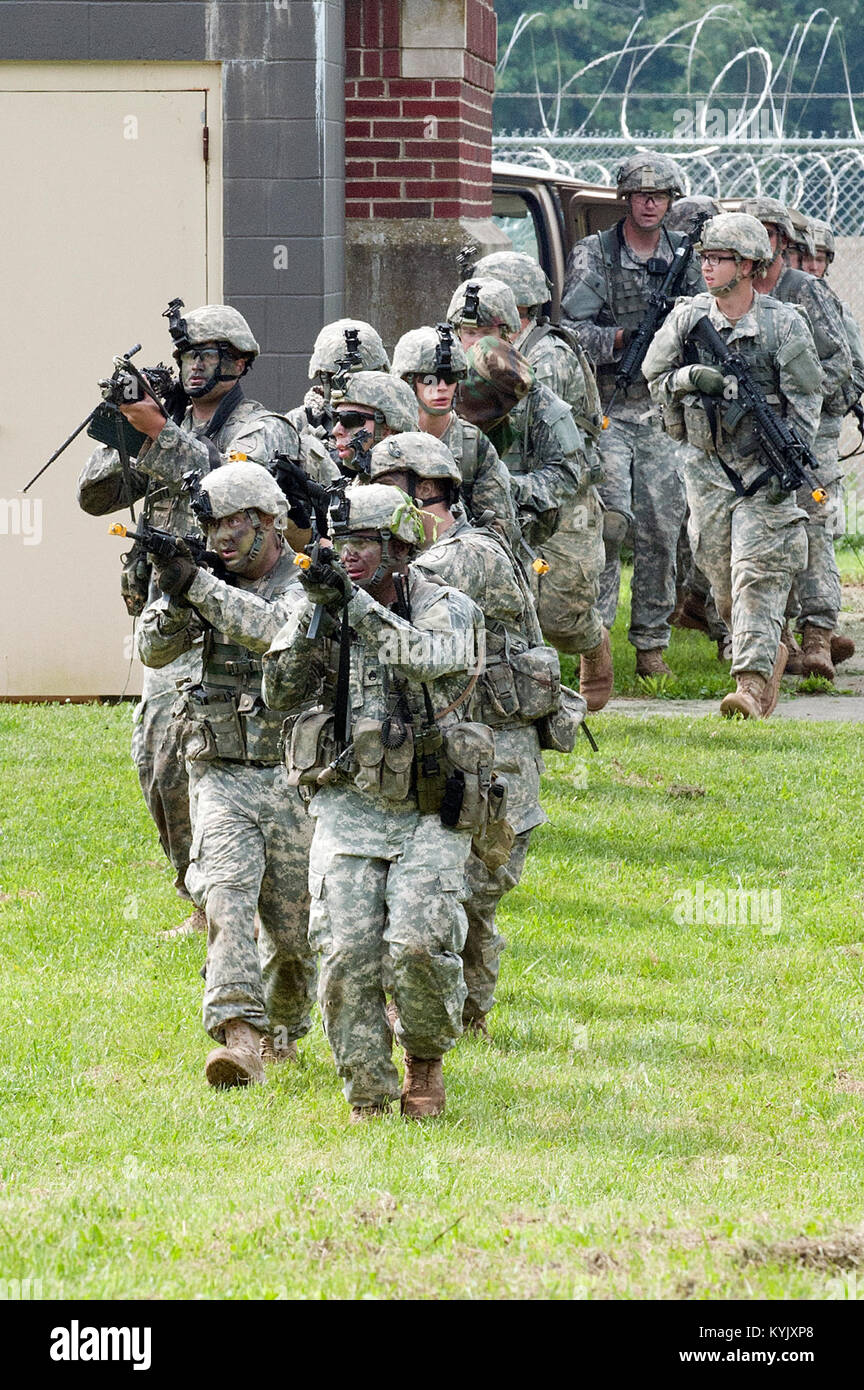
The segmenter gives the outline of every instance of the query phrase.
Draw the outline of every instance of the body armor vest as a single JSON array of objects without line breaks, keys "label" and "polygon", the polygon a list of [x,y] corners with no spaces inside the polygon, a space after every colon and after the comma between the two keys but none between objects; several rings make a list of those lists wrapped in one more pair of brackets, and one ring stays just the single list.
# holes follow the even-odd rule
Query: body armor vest
[{"label": "body armor vest", "polygon": [[[637,268],[622,265],[622,250],[625,246],[622,221],[597,234],[602,251],[608,299],[597,320],[600,326],[611,325],[633,332],[639,327],[646,313],[648,295],[661,284],[662,276],[650,276],[642,264]],[[603,402],[608,402],[615,388],[616,363],[606,363],[597,366],[597,382]],[[684,239],[682,235],[661,229],[661,235],[654,256],[668,260],[676,248]],[[647,384],[640,372],[626,392],[627,401],[651,400]]]}]

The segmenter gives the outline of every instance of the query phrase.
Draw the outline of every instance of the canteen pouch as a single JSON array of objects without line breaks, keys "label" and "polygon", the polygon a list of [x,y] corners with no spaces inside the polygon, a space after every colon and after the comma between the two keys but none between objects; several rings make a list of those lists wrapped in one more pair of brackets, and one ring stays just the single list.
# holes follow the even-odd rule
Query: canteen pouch
[{"label": "canteen pouch", "polygon": [[521,715],[527,721],[535,721],[554,712],[558,706],[561,686],[559,653],[551,646],[533,646],[525,651],[510,654],[509,658]]},{"label": "canteen pouch", "polygon": [[414,742],[410,726],[406,726],[406,738],[397,748],[387,748],[382,741],[382,721],[367,717],[356,719],[353,729],[354,784],[359,790],[382,796],[391,801],[405,801],[410,794],[412,765],[414,760]]},{"label": "canteen pouch", "polygon": [[584,720],[587,709],[585,699],[571,688],[561,685],[560,700],[557,710],[537,721],[536,725],[541,749],[569,754],[574,749],[580,725]]},{"label": "canteen pouch", "polygon": [[285,759],[289,785],[317,784],[319,775],[329,767],[336,755],[334,715],[331,710],[316,706],[299,714],[295,719],[286,743]]},{"label": "canteen pouch", "polygon": [[505,780],[497,778],[494,774],[489,790],[487,822],[483,831],[474,835],[472,839],[472,849],[490,873],[494,873],[508,862],[516,837],[512,826],[506,817],[507,801],[507,785]]},{"label": "canteen pouch", "polygon": [[455,829],[470,829],[476,833],[482,833],[486,826],[489,809],[489,791],[492,783],[495,748],[494,735],[487,725],[466,721],[453,725],[442,732],[447,773],[444,806],[440,797],[435,810],[441,809],[448,818],[441,822]]},{"label": "canteen pouch", "polygon": [[233,695],[223,699],[207,697],[200,687],[187,692],[182,708],[184,719],[184,755],[191,761],[209,761],[214,759],[245,760],[247,756],[242,726]]},{"label": "canteen pouch", "polygon": [[275,764],[281,761],[281,747],[282,731],[285,720],[284,712],[273,710],[266,706],[260,696],[253,697],[244,693],[240,698],[239,709],[244,731],[247,758],[252,761]]}]

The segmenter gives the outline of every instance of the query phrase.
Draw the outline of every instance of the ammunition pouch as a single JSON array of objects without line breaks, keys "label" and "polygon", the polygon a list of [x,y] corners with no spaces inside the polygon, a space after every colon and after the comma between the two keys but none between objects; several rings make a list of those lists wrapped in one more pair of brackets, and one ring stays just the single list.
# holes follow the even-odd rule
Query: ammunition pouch
[{"label": "ammunition pouch", "polygon": [[122,565],[120,585],[122,597],[129,615],[133,617],[140,616],[148,602],[151,568],[145,550],[137,541],[130,551],[122,556]]},{"label": "ammunition pouch", "polygon": [[538,720],[536,724],[541,750],[569,753],[574,749],[580,725],[583,721],[588,708],[583,697],[568,687],[561,685],[558,708],[550,714]]},{"label": "ammunition pouch", "polygon": [[660,418],[663,431],[675,442],[682,442],[687,439],[688,433],[686,425],[684,408],[679,401],[664,403],[660,410]]},{"label": "ammunition pouch", "polygon": [[507,796],[507,788],[504,780],[494,779],[489,788],[487,821],[483,831],[475,834],[472,838],[472,849],[490,873],[494,873],[508,862],[516,837],[512,826],[506,818]]},{"label": "ammunition pouch", "polygon": [[308,784],[317,785],[320,776],[329,769],[336,755],[334,711],[316,706],[300,713],[294,720],[285,745],[285,761],[288,772],[288,783],[293,786]]},{"label": "ammunition pouch", "polygon": [[182,734],[184,753],[188,761],[199,762],[221,760],[271,765],[279,762],[283,715],[266,707],[259,696],[216,691],[203,686],[196,686],[186,692],[179,709],[183,722]]},{"label": "ammunition pouch", "polygon": [[410,796],[412,768],[415,757],[414,737],[410,725],[406,727],[406,737],[400,745],[394,748],[385,746],[382,737],[383,721],[367,717],[356,719],[353,730],[354,784],[358,789],[397,802],[405,801]]},{"label": "ammunition pouch", "polygon": [[[486,828],[489,812],[489,794],[492,783],[495,752],[494,734],[485,724],[464,721],[443,730],[443,766],[446,773],[443,798],[435,808],[441,815],[442,823],[453,829],[471,829],[474,834],[482,834]],[[506,812],[506,793],[501,812]]]},{"label": "ammunition pouch", "polygon": [[561,687],[559,655],[554,648],[542,644],[510,655],[510,662],[521,716],[527,721],[535,721],[554,712],[558,705]]}]

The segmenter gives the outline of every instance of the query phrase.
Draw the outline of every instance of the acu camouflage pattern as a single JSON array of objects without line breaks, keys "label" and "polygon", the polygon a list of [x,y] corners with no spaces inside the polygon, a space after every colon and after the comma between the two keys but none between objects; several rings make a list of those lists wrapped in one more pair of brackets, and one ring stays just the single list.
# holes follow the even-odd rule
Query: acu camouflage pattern
[{"label": "acu camouflage pattern", "polygon": [[461,483],[460,469],[448,447],[440,440],[429,434],[418,431],[392,435],[375,446],[370,453],[369,478],[374,481],[379,475],[394,471],[407,471],[419,478],[446,478],[457,484]]},{"label": "acu camouflage pattern", "polygon": [[721,213],[721,205],[713,198],[706,195],[691,195],[677,200],[670,208],[662,221],[668,232],[678,232],[688,236],[693,229],[697,218],[705,213],[710,219]]},{"label": "acu camouflage pattern", "polygon": [[308,371],[309,378],[314,380],[319,373],[328,376],[335,375],[347,353],[346,330],[358,330],[358,349],[361,360],[360,371],[390,371],[390,362],[381,337],[370,323],[349,318],[343,318],[326,325],[320,331],[315,341]]},{"label": "acu camouflage pattern", "polygon": [[599,394],[594,373],[586,354],[576,339],[562,330],[550,324],[533,322],[514,339],[513,347],[528,361],[536,380],[570,404],[576,424],[589,439],[595,439],[599,434],[602,422]]},{"label": "acu camouflage pattern", "polygon": [[754,197],[742,199],[738,212],[751,216],[764,224],[769,223],[777,226],[789,241],[794,241],[796,235],[792,225],[785,205],[778,200],[768,196],[762,195]]},{"label": "acu camouflage pattern", "polygon": [[704,224],[701,233],[701,238],[695,249],[699,251],[712,251],[733,250],[743,257],[755,261],[754,274],[763,266],[768,266],[773,258],[769,239],[763,224],[757,219],[744,213],[721,213]]},{"label": "acu camouflage pattern", "polygon": [[[709,294],[677,304],[651,344],[643,368],[653,396],[673,428],[683,420],[692,449],[683,454],[690,519],[688,524],[693,560],[710,581],[719,615],[731,630],[733,649],[732,674],[751,672],[770,678],[776,656],[788,596],[794,576],[806,565],[805,515],[791,495],[772,502],[765,487],[749,499],[738,497],[718,462],[699,396],[688,392],[680,402],[674,383],[675,370],[685,363],[684,341],[694,321],[706,314],[727,342],[748,359],[757,381],[809,444],[819,421],[822,373],[809,331],[798,312],[767,296],[755,295],[751,308],[733,327]],[[735,430],[723,433],[723,455],[749,485],[763,468],[745,417]],[[699,360],[709,360],[700,345]]]},{"label": "acu camouflage pattern", "polygon": [[511,543],[515,543],[519,533],[509,474],[492,443],[476,425],[461,419],[454,411],[440,440],[449,448],[459,468],[462,480],[460,499],[469,517],[476,520],[488,512],[492,512],[493,524]]},{"label": "acu camouflage pattern", "polygon": [[541,306],[549,300],[552,290],[552,286],[541,266],[532,256],[522,253],[505,251],[493,253],[483,257],[475,264],[474,273],[479,278],[493,278],[499,280],[511,289],[518,308],[532,308]]},{"label": "acu camouflage pattern", "polygon": [[823,410],[820,435],[832,419],[837,421],[836,432],[839,437],[839,423],[849,407],[857,398],[852,379],[852,364],[848,341],[843,328],[841,313],[828,287],[803,271],[785,267],[769,295],[780,302],[797,305],[804,309],[825,377]]},{"label": "acu camouflage pattern", "polygon": [[636,153],[627,157],[616,170],[616,185],[619,194],[636,191],[668,191],[673,198],[682,196],[685,185],[684,175],[676,162],[669,157],[661,154]]},{"label": "acu camouflage pattern", "polygon": [[419,420],[417,400],[411,387],[399,378],[382,371],[359,371],[343,382],[339,391],[334,390],[332,398],[333,404],[343,406],[352,403],[380,411],[387,426],[392,432],[417,431]]},{"label": "acu camouflage pattern", "polygon": [[[404,379],[410,376],[429,374],[436,370],[436,360],[441,341],[437,328],[430,326],[424,326],[406,333],[396,343],[391,371],[394,375]],[[467,373],[467,361],[464,349],[455,333],[449,344],[452,370],[456,376],[461,377]]]},{"label": "acu camouflage pattern", "polygon": [[248,323],[238,311],[229,305],[215,304],[202,306],[185,314],[187,335],[191,344],[199,344],[211,341],[227,341],[239,352],[255,357],[261,351]]},{"label": "acu camouflage pattern", "polygon": [[521,326],[516,300],[507,284],[493,277],[474,276],[460,284],[452,296],[446,315],[447,320],[457,328],[470,321],[463,319],[469,285],[479,284],[477,326],[502,327],[510,334],[518,333]]}]

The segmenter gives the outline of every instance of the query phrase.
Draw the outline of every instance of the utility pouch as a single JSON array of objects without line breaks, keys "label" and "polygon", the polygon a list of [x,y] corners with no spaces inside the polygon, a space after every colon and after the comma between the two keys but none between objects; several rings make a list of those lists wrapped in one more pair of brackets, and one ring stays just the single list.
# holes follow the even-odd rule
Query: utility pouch
[{"label": "utility pouch", "polygon": [[690,445],[705,452],[713,452],[716,448],[708,417],[701,405],[689,404],[685,401],[683,409],[686,437]]},{"label": "utility pouch", "polygon": [[675,442],[682,442],[689,436],[685,424],[685,412],[680,402],[665,402],[660,409],[660,416],[663,431]]},{"label": "utility pouch", "polygon": [[531,647],[524,651],[510,654],[510,660],[520,713],[526,721],[534,721],[554,712],[558,705],[561,687],[559,655],[554,648],[545,645]]},{"label": "utility pouch", "polygon": [[472,837],[472,849],[490,873],[494,873],[508,862],[516,837],[512,826],[506,817],[507,801],[507,786],[505,781],[494,777],[489,789],[487,822],[483,831]]},{"label": "utility pouch", "polygon": [[260,697],[251,697],[251,708],[243,709],[244,701],[250,701],[250,696],[243,694],[240,703],[240,712],[243,722],[247,755],[248,760],[276,764],[281,760],[281,739],[285,716],[283,712],[273,710],[266,706]]},{"label": "utility pouch", "polygon": [[487,664],[481,679],[481,689],[484,705],[488,703],[492,714],[504,719],[519,712],[519,699],[516,692],[513,672],[507,660],[494,658],[487,659]]},{"label": "utility pouch", "polygon": [[142,613],[149,597],[150,566],[144,549],[137,541],[130,551],[122,556],[122,566],[120,584],[122,598],[130,616],[137,617]]},{"label": "utility pouch", "polygon": [[[482,833],[487,823],[489,804],[489,794],[492,783],[495,748],[494,734],[486,725],[465,721],[444,729],[443,737],[446,762],[446,778],[442,775],[442,788],[434,811],[441,809],[445,791],[449,793],[444,810],[449,818],[442,822],[455,829],[470,829],[476,833]],[[456,785],[462,783],[458,807]]]},{"label": "utility pouch", "polygon": [[568,687],[562,685],[558,707],[554,712],[538,720],[536,725],[541,749],[566,753],[572,752],[575,746],[579,727],[585,717],[587,705],[583,697]]},{"label": "utility pouch", "polygon": [[286,743],[285,763],[287,768],[289,785],[318,784],[319,775],[329,768],[336,754],[334,715],[332,710],[316,706],[300,713],[295,719]]},{"label": "utility pouch", "polygon": [[201,687],[195,687],[187,692],[184,706],[185,728],[184,754],[191,761],[208,761],[215,758],[242,761],[247,757],[241,721],[233,695],[209,697]]},{"label": "utility pouch", "polygon": [[406,738],[396,747],[386,747],[382,739],[382,721],[367,717],[361,717],[355,721],[352,732],[353,754],[355,764],[354,785],[360,790],[380,795],[391,801],[405,801],[410,794],[412,765],[414,760],[414,742],[410,726],[406,726]]},{"label": "utility pouch", "polygon": [[440,729],[434,725],[424,727],[414,741],[414,760],[416,771],[416,788],[420,814],[438,814],[445,794],[447,779],[447,770],[444,764],[444,737]]}]

